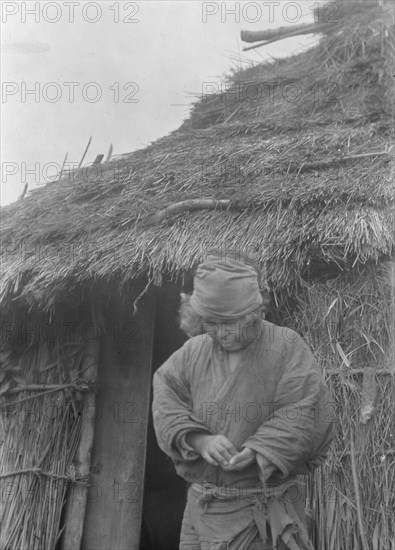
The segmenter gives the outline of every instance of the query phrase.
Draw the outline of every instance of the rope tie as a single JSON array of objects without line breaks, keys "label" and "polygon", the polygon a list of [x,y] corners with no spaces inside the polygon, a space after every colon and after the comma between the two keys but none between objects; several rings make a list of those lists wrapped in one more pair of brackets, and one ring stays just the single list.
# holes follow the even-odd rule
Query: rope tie
[{"label": "rope tie", "polygon": [[30,474],[31,473],[38,477],[42,476],[52,478],[50,479],[62,480],[80,484],[87,486],[89,485],[89,474],[85,475],[77,475],[74,467],[69,469],[69,474],[57,474],[59,473],[45,471],[40,468],[31,468],[9,472],[4,473],[0,475],[0,480],[9,477],[14,477],[20,475]]}]

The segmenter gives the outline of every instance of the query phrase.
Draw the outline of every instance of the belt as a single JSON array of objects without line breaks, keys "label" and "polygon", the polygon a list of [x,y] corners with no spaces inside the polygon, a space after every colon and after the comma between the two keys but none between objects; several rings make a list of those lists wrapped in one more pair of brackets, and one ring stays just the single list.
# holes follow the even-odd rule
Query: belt
[{"label": "belt", "polygon": [[192,489],[199,495],[198,500],[199,505],[208,511],[208,504],[214,500],[230,502],[237,500],[243,501],[252,499],[253,513],[254,519],[260,535],[265,543],[268,539],[268,525],[270,529],[274,546],[278,539],[282,540],[290,550],[314,550],[305,526],[297,514],[290,500],[285,497],[287,492],[291,487],[299,485],[295,477],[284,484],[276,486],[264,486],[255,488],[247,487],[237,487],[217,486],[211,483],[205,482],[201,485],[196,483],[192,483]]}]

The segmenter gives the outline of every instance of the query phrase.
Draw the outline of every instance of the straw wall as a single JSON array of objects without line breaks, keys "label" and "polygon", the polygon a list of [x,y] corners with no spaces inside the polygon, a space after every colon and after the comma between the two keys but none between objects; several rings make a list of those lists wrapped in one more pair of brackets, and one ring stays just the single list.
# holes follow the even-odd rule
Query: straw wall
[{"label": "straw wall", "polygon": [[85,479],[79,479],[72,462],[79,442],[82,417],[80,407],[83,394],[77,389],[84,389],[80,382],[84,343],[76,332],[71,339],[59,335],[59,324],[39,322],[14,328],[11,346],[15,346],[10,353],[10,342],[3,341],[2,363],[0,367],[0,507],[0,549],[5,550],[53,550],[60,535],[62,508],[70,482],[85,483]]},{"label": "straw wall", "polygon": [[313,538],[317,550],[357,549],[370,550],[389,550],[395,547],[395,376],[393,346],[393,319],[394,307],[393,280],[394,264],[384,263],[378,266],[368,266],[361,271],[355,270],[328,280],[307,283],[296,298],[296,307],[292,315],[288,313],[287,323],[299,331],[314,350],[333,396],[333,404],[326,410],[320,412],[329,420],[334,420],[336,428],[335,440],[326,463],[309,481],[308,510],[313,520]]}]

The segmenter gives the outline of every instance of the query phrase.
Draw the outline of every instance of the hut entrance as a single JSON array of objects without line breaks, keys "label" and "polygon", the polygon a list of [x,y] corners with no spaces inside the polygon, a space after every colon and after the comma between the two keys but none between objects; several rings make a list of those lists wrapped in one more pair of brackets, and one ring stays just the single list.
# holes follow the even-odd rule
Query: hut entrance
[{"label": "hut entrance", "polygon": [[[138,550],[140,542],[140,528],[143,496],[143,475],[145,463],[152,362],[153,338],[155,323],[155,306],[153,293],[146,293],[139,299],[137,313],[133,318],[133,301],[124,297],[114,296],[103,309],[103,322],[105,329],[100,344],[99,378],[95,416],[89,419],[94,422],[94,434],[90,472],[90,481],[81,548],[94,550],[113,548],[128,550]],[[131,299],[140,295],[144,285],[143,281],[135,285]],[[77,548],[67,544],[64,548]],[[73,497],[72,502],[78,503],[78,499]]]},{"label": "hut entrance", "polygon": [[179,537],[186,500],[187,485],[176,473],[172,461],[160,449],[157,443],[152,420],[152,376],[173,352],[180,348],[187,339],[178,327],[178,314],[181,285],[166,283],[144,294],[138,302],[137,313],[133,316],[133,298],[139,295],[146,285],[146,281],[140,281],[133,290],[132,301],[113,296],[104,310],[103,319],[106,328],[100,343],[99,386],[96,398],[96,414],[94,420],[94,436],[90,471],[91,475],[82,538],[82,549],[119,548],[134,550],[173,550],[179,546]]},{"label": "hut entrance", "polygon": [[[179,537],[183,512],[185,507],[187,486],[185,482],[176,474],[173,463],[158,447],[153,427],[151,407],[150,408],[147,436],[147,446],[144,493],[143,516],[140,550],[173,550],[179,546]],[[180,287],[174,284],[166,283],[161,287],[157,289],[155,325],[152,365],[153,374],[171,354],[184,344],[187,338],[179,329],[177,320],[179,303]],[[151,390],[150,404],[152,405],[152,388]]]}]

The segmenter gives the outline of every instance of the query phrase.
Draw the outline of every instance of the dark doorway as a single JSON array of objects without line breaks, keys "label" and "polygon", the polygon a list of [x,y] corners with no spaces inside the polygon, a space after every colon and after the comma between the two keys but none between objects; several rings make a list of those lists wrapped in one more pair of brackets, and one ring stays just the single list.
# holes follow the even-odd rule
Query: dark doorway
[{"label": "dark doorway", "polygon": [[[147,453],[144,492],[143,515],[140,550],[176,550],[179,546],[179,537],[183,513],[185,507],[187,486],[183,479],[177,476],[172,461],[160,449],[157,443],[152,420],[152,411],[150,407],[147,441]],[[178,312],[180,297],[180,286],[174,284],[166,283],[161,287],[157,289],[155,327],[153,353],[153,373],[157,370],[171,354],[184,344],[187,338],[178,327]]]}]

